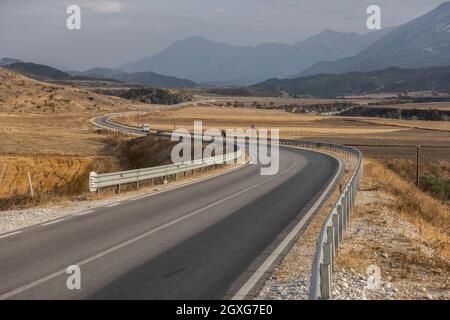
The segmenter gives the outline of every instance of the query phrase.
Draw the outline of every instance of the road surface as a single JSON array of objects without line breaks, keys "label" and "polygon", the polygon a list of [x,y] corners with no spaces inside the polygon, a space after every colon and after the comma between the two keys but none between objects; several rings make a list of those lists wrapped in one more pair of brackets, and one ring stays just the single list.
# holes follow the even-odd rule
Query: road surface
[{"label": "road surface", "polygon": [[[45,225],[40,225],[28,228],[19,233],[0,237],[0,299],[230,299],[237,293],[290,231],[300,220],[338,173],[339,163],[335,158],[319,153],[296,149],[280,148],[280,172],[274,176],[261,176],[259,165],[250,165],[232,172],[160,193],[127,200]],[[71,265],[79,265],[81,272],[81,290],[68,290],[66,284],[69,275],[65,269]]]}]

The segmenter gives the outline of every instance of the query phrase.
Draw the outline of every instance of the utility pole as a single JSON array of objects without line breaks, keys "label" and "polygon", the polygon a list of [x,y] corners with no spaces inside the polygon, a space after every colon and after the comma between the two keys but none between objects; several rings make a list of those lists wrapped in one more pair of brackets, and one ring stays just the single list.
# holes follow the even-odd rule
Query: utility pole
[{"label": "utility pole", "polygon": [[416,185],[418,189],[420,186],[420,155],[421,147],[419,144],[417,147],[416,164]]}]

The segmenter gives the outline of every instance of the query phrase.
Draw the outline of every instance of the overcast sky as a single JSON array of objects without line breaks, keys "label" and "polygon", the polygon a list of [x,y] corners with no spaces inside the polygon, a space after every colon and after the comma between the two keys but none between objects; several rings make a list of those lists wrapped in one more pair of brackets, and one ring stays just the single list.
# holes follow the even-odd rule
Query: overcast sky
[{"label": "overcast sky", "polygon": [[[110,67],[157,53],[175,41],[189,36],[198,35],[212,40],[239,45],[255,45],[265,42],[295,43],[328,28],[338,31],[366,33],[367,7],[372,4],[378,4],[382,10],[382,26],[387,27],[399,25],[426,13],[445,1],[439,0],[259,0],[0,0],[0,57],[13,57],[66,69],[76,69],[81,70],[96,66]],[[66,25],[66,8],[72,4],[78,4],[82,9],[81,30],[67,30]]]}]

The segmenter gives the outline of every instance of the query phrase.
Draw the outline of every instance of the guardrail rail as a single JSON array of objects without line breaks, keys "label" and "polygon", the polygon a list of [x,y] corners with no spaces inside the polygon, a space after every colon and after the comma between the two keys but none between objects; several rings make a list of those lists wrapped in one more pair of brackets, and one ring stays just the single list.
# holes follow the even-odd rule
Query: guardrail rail
[{"label": "guardrail rail", "polygon": [[140,182],[157,178],[161,178],[176,174],[223,164],[226,164],[241,158],[243,154],[240,149],[235,152],[209,158],[205,158],[181,163],[155,167],[102,174],[91,172],[89,178],[89,188],[91,192],[98,192],[102,188],[116,186],[120,188],[121,185],[132,183],[136,183],[138,187]]}]

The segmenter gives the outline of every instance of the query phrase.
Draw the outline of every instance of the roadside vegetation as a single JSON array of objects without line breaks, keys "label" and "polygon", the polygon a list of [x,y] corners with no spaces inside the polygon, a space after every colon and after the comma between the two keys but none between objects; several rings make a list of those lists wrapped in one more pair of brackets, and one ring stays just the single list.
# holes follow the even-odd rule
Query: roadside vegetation
[{"label": "roadside vegetation", "polygon": [[[441,201],[450,203],[450,161],[441,160],[437,161],[428,161],[420,164],[420,190],[424,191]],[[396,173],[405,180],[414,183],[416,180],[416,162],[408,159],[389,159],[384,161],[385,165],[391,170]]]},{"label": "roadside vegetation", "polygon": [[[450,269],[450,205],[445,203],[418,189],[413,183],[402,178],[381,162],[373,159],[366,159],[363,179],[357,201],[357,205],[338,255],[333,291],[336,299],[448,299],[450,295],[450,284],[448,276]],[[381,271],[381,286],[375,290],[367,290],[366,283],[367,276],[366,272],[371,265],[377,265]]]},{"label": "roadside vegetation", "polygon": [[[164,165],[170,163],[170,140],[158,137],[149,137],[134,139],[118,134],[110,134],[105,140],[104,152],[110,155],[86,157],[53,155],[10,155],[0,156],[0,210],[17,209],[66,201],[85,200],[93,196],[88,191],[89,172],[94,171],[100,173]],[[34,195],[32,196],[28,176],[29,172]]]}]

